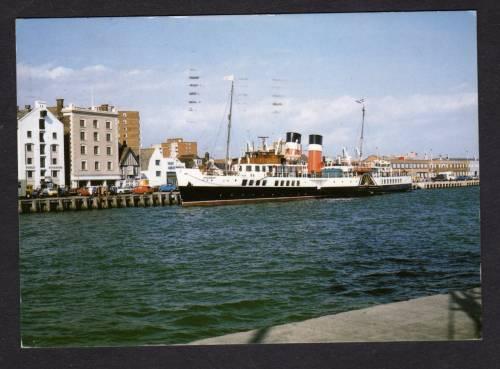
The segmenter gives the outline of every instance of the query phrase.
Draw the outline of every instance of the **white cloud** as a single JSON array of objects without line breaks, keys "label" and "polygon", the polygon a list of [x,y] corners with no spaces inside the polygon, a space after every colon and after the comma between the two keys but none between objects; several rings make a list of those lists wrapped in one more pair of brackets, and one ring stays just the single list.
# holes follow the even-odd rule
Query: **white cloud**
[{"label": "white cloud", "polygon": [[[188,91],[185,73],[164,70],[146,69],[114,69],[104,65],[90,65],[77,69],[54,65],[27,65],[20,63],[18,67],[18,105],[31,104],[38,99],[50,102],[60,97],[65,98],[66,103],[89,104],[92,90],[96,103],[109,103],[123,109],[139,110],[141,115],[142,138],[143,146],[159,142],[169,136],[179,136],[198,141],[200,149],[214,150],[218,146],[221,155],[226,132],[228,85],[221,78],[204,78],[199,99],[202,103],[195,105],[195,113],[188,112]],[[466,85],[442,94],[417,94],[409,96],[392,96],[368,97],[366,103],[366,154],[378,147],[381,153],[392,153],[427,150],[431,148],[445,152],[460,152],[465,141],[470,142],[469,153],[477,148],[477,94],[466,90]],[[306,144],[308,134],[316,133],[324,135],[325,149],[331,155],[339,152],[342,146],[346,146],[352,151],[358,140],[361,127],[361,108],[353,96],[312,96],[308,99],[282,98],[283,106],[278,108],[280,114],[272,114],[276,109],[271,98],[260,98],[266,89],[262,86],[251,91],[246,105],[234,104],[232,153],[238,153],[250,135],[254,139],[261,135],[271,136],[272,140],[288,131],[302,132]],[[457,140],[457,134],[471,139]]]}]

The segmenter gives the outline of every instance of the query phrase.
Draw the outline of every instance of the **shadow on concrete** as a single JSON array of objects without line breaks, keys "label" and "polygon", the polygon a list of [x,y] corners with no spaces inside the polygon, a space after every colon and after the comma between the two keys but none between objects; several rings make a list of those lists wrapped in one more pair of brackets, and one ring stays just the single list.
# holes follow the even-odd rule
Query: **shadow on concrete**
[{"label": "shadow on concrete", "polygon": [[258,329],[248,342],[248,343],[252,344],[253,343],[263,343],[263,341],[267,335],[271,327],[263,327],[265,328]]},{"label": "shadow on concrete", "polygon": [[476,289],[462,292],[450,292],[449,297],[449,308],[448,331],[448,339],[455,339],[455,312],[460,311],[465,313],[472,321],[474,325],[474,338],[480,338],[481,336],[482,323],[481,310],[481,289]]}]

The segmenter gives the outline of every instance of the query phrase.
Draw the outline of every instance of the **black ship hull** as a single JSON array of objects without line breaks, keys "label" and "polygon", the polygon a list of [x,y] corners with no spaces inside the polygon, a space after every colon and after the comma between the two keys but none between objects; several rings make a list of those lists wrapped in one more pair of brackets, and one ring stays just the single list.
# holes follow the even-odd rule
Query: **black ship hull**
[{"label": "black ship hull", "polygon": [[283,201],[313,198],[335,198],[369,196],[386,193],[397,192],[403,192],[411,190],[411,184],[400,184],[396,185],[372,186],[340,187],[329,187],[325,188],[307,187],[248,187],[196,186],[180,186],[179,189],[181,196],[183,206],[198,205],[212,205],[233,204],[250,202],[273,201]]}]

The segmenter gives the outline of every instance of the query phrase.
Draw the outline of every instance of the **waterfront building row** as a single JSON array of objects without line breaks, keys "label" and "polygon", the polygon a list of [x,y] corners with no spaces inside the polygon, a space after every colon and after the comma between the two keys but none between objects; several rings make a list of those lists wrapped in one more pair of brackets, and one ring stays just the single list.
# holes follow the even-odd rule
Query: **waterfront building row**
[{"label": "waterfront building row", "polygon": [[[430,180],[440,174],[447,173],[457,177],[462,176],[479,177],[480,173],[479,166],[479,158],[446,158],[442,157],[434,158],[420,158],[401,156],[385,156],[380,158],[389,161],[393,170],[404,175],[410,175],[416,181]],[[378,156],[373,155],[363,160],[368,163],[378,159]]]},{"label": "waterfront building row", "polygon": [[64,106],[64,99],[57,99],[56,106],[51,107],[41,101],[36,101],[33,107],[26,105],[24,110],[18,110],[18,179],[26,182],[26,186],[33,189],[42,187],[44,183],[53,183],[58,186],[68,186],[74,188],[89,186],[134,185],[142,178],[150,180],[150,185],[157,186],[168,183],[176,184],[175,167],[184,166],[183,161],[197,161],[197,142],[186,141],[182,138],[170,138],[161,143],[146,149],[140,149],[140,132],[139,113],[132,111],[121,111],[107,104],[91,107],[81,107],[71,104]]},{"label": "waterfront building row", "polygon": [[45,102],[36,101],[33,107],[27,105],[23,111],[18,111],[18,179],[26,182],[27,187],[38,188],[45,183],[53,183],[61,187],[103,186],[116,185],[122,180],[139,174],[139,160],[120,133],[119,120],[119,111],[114,107],[106,104],[92,107],[79,107],[73,104],[64,107],[64,99],[58,99],[55,107],[49,107]]}]

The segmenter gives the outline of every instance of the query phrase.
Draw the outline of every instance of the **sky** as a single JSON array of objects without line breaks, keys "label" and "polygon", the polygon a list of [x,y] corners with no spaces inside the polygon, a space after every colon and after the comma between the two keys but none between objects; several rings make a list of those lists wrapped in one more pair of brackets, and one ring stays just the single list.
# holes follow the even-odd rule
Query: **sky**
[{"label": "sky", "polygon": [[20,107],[40,99],[54,106],[56,97],[83,107],[107,102],[121,110],[140,111],[142,148],[161,142],[171,136],[197,141],[200,156],[207,151],[216,157],[224,157],[227,131],[227,119],[231,82],[223,78],[233,74],[235,84],[230,148],[232,155],[239,155],[247,142],[259,142],[258,136],[267,136],[274,142],[288,131],[301,132],[305,145],[309,134],[322,134],[325,155],[336,156],[345,147],[354,156],[361,130],[361,106],[355,100],[365,98],[366,111],[363,154],[398,155],[410,152],[457,157],[478,155],[478,123],[476,15],[474,11],[415,12],[224,16],[19,19],[16,23],[17,71],[17,99]]}]

